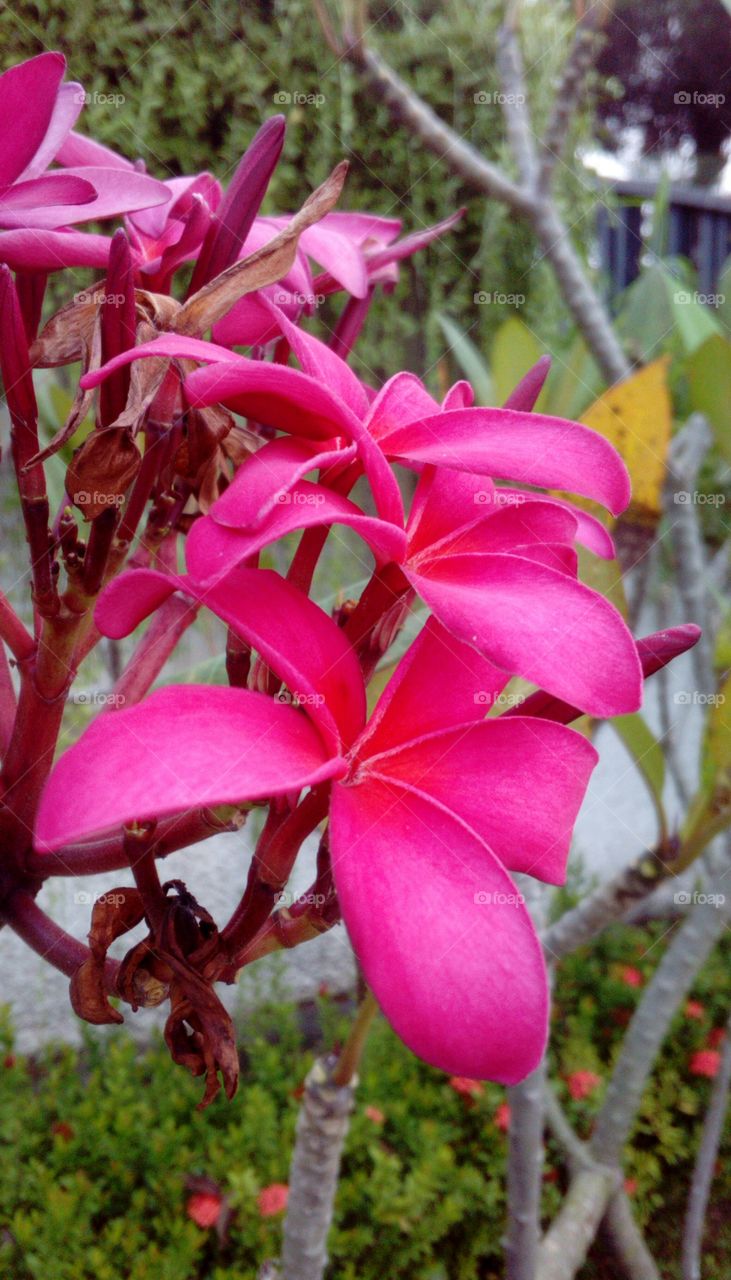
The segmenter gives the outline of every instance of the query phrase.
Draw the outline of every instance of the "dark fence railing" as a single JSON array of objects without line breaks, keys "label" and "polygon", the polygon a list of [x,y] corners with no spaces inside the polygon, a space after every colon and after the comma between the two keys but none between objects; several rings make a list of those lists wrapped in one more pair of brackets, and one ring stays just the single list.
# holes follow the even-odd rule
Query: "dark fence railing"
[{"label": "dark fence railing", "polygon": [[[721,270],[731,251],[731,197],[708,192],[702,188],[672,187],[668,201],[667,254],[689,257],[697,269],[699,292],[706,294],[716,293]],[[610,292],[612,297],[633,281],[640,272],[642,247],[641,228],[643,216],[642,203],[654,199],[658,186],[652,181],[619,181],[612,187],[618,203],[612,211],[600,204],[598,218],[598,235],[601,264],[610,282]]]}]

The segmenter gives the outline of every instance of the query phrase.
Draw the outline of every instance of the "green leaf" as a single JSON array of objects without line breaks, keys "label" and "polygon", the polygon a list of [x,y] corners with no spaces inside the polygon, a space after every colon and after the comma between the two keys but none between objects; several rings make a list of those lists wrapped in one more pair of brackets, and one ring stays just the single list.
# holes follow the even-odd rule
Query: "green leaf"
[{"label": "green leaf", "polygon": [[698,300],[700,296],[697,292],[683,287],[669,271],[664,270],[664,278],[671,307],[671,314],[686,353],[690,355],[714,335],[721,335],[722,331],[718,320],[709,306]]},{"label": "green leaf", "polygon": [[490,365],[494,387],[495,404],[502,405],[520,380],[537,361],[544,352],[542,345],[522,321],[515,316],[511,316],[499,327],[492,345]]},{"label": "green leaf", "polygon": [[610,723],[632,757],[651,794],[663,827],[665,823],[662,799],[665,776],[665,762],[662,747],[639,712],[613,718]]},{"label": "green leaf", "polygon": [[687,371],[690,388],[692,409],[704,413],[713,427],[718,448],[726,460],[731,461],[731,343],[719,334],[713,334],[688,358]]},{"label": "green leaf", "polygon": [[492,406],[495,402],[493,384],[489,368],[475,345],[458,325],[448,317],[437,313],[437,318],[451,351],[465,376],[474,389],[477,404]]}]

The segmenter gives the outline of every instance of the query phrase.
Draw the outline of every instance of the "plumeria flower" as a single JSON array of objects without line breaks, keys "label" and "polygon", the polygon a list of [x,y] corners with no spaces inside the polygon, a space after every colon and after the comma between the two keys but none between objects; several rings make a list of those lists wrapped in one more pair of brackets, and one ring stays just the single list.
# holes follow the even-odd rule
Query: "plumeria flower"
[{"label": "plumeria flower", "polygon": [[59,761],[42,797],[36,829],[37,848],[46,851],[125,823],[222,803],[245,803],[331,782],[329,845],[341,911],[368,981],[395,1030],[419,1056],[450,1073],[513,1083],[534,1068],[543,1052],[547,1022],[547,987],[541,948],[511,871],[526,872],[555,884],[563,880],[573,824],[597,756],[587,740],[537,707],[538,715],[485,717],[510,677],[450,634],[432,617],[402,659],[367,724],[363,681],[355,653],[344,634],[316,605],[271,570],[237,569],[223,583],[202,592],[192,580],[141,569],[123,575],[108,586],[97,607],[96,622],[106,635],[126,635],[177,589],[211,608],[254,650],[289,689],[289,703],[241,688],[186,686],[161,689],[136,706],[100,716]]},{"label": "plumeria flower", "polygon": [[[214,329],[213,340],[225,346],[250,346],[267,344],[279,335],[279,327],[266,302],[274,302],[288,319],[295,321],[303,314],[311,314],[331,294],[344,289],[355,301],[366,305],[378,284],[390,291],[398,281],[399,263],[424,248],[435,239],[451,230],[462,216],[461,210],[436,224],[397,240],[402,221],[371,214],[334,210],[317,225],[307,229],[301,237],[296,260],[290,272],[277,284],[240,300]],[[242,252],[250,253],[262,246],[289,223],[292,215],[256,218]],[[325,269],[313,278],[312,263],[317,263]]]},{"label": "plumeria flower", "polygon": [[[547,1019],[547,992],[541,948],[509,869],[527,871],[552,881],[562,879],[574,820],[597,754],[582,736],[549,720],[482,718],[509,678],[431,620],[403,659],[366,727],[363,683],[354,652],[340,630],[315,605],[270,571],[242,569],[206,597],[206,602],[261,654],[294,695],[294,706],[242,689],[188,687],[160,690],[139,705],[96,721],[58,763],[41,804],[37,830],[39,848],[51,848],[124,822],[200,806],[288,794],[333,778],[329,842],[341,908],[368,981],[398,1033],[420,1056],[451,1073],[513,1082],[535,1066],[543,1051]],[[107,590],[96,617],[103,630],[119,634],[136,626],[142,614],[183,583],[143,569],[123,576]],[[67,782],[71,775],[85,777],[83,796]],[[527,805],[523,787],[530,776],[531,804]]]},{"label": "plumeria flower", "polygon": [[163,184],[133,169],[122,173],[115,165],[94,163],[77,168],[48,169],[63,156],[64,144],[84,102],[84,89],[76,83],[62,83],[67,62],[61,53],[45,53],[13,67],[0,76],[0,117],[3,131],[0,166],[0,259],[17,269],[48,271],[71,265],[101,266],[109,254],[106,237],[67,230],[76,223],[107,218],[169,202],[170,194]]}]

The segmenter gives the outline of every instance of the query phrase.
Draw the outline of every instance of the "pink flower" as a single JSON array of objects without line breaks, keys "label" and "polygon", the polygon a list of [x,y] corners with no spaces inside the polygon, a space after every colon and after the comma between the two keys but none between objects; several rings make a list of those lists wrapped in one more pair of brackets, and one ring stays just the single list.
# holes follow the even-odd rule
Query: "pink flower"
[{"label": "pink flower", "polygon": [[700,1049],[691,1056],[689,1067],[691,1074],[712,1079],[717,1075],[721,1060],[721,1055],[718,1049]]},{"label": "pink flower", "polygon": [[[288,794],[331,781],[329,845],[340,906],[369,985],[398,1034],[420,1057],[451,1074],[514,1084],[536,1066],[543,1052],[547,1022],[547,992],[542,950],[510,871],[523,871],[556,884],[563,880],[573,824],[597,756],[592,745],[559,721],[577,713],[540,695],[535,716],[527,702],[520,712],[484,720],[485,709],[503,690],[510,676],[450,634],[431,617],[398,666],[366,726],[364,683],[354,649],[341,629],[293,586],[271,571],[246,568],[207,589],[190,580],[139,568],[112,582],[98,602],[95,619],[105,635],[125,636],[178,588],[209,607],[250,645],[290,691],[290,703],[236,687],[174,686],[158,690],[138,705],[97,718],[57,764],[40,803],[36,834],[37,847],[49,850],[129,821],[213,805]],[[669,632],[658,640],[659,665],[678,642]],[[84,788],[70,784],[83,775]]]},{"label": "pink flower", "polygon": [[630,966],[625,966],[621,969],[620,976],[620,981],[625,985],[635,988],[641,987],[644,981],[642,973],[637,968]]},{"label": "pink flower", "polygon": [[629,1196],[633,1196],[636,1194],[638,1187],[638,1181],[634,1178],[626,1178],[623,1183],[624,1192]]},{"label": "pink flower", "polygon": [[220,1217],[223,1203],[222,1197],[218,1193],[208,1192],[197,1192],[189,1196],[186,1205],[186,1213],[199,1228],[206,1229],[215,1226]]},{"label": "pink flower", "polygon": [[567,1076],[567,1084],[571,1097],[576,1100],[582,1100],[590,1096],[602,1082],[602,1077],[589,1070],[578,1070]]},{"label": "pink flower", "polygon": [[61,54],[50,51],[10,68],[0,78],[0,115],[2,134],[0,169],[0,260],[18,269],[51,271],[67,265],[104,265],[108,252],[108,241],[103,236],[87,236],[67,230],[74,223],[103,219],[169,201],[169,194],[163,185],[132,168],[122,175],[117,168],[95,163],[87,167],[48,170],[54,159],[63,161],[64,145],[83,104],[85,95],[80,84],[62,83],[67,62]]},{"label": "pink flower", "polygon": [[[217,361],[187,378],[185,391],[194,406],[220,402],[299,438],[275,440],[252,457],[206,519],[197,523],[187,543],[191,576],[208,585],[285,533],[316,525],[349,524],[369,543],[379,565],[392,561],[401,568],[401,596],[416,592],[457,639],[479,648],[485,657],[588,713],[604,716],[632,711],[641,704],[641,673],[635,644],[620,614],[607,599],[577,580],[576,540],[605,555],[613,554],[611,540],[598,522],[555,500],[495,488],[489,475],[516,476],[528,484],[567,488],[621,510],[628,500],[628,477],[618,454],[602,437],[579,425],[516,409],[464,408],[464,386],[460,383],[441,410],[413,375],[397,374],[371,402],[346,362],[270,308],[304,370],[235,356],[206,342],[171,337],[137,348],[83,379],[83,386],[92,387],[120,364],[141,355],[175,355]],[[405,529],[401,496],[387,459],[399,458],[424,470]],[[379,519],[368,518],[346,496],[362,467],[370,480]],[[310,483],[303,477],[314,468],[330,470],[331,485]],[[343,447],[333,448],[334,437],[353,444],[359,466]]]},{"label": "pink flower", "polygon": [[497,1106],[494,1116],[494,1124],[501,1132],[508,1132],[511,1121],[511,1109],[509,1103],[504,1101]]},{"label": "pink flower", "polygon": [[380,1126],[385,1123],[386,1117],[383,1111],[376,1107],[372,1106],[366,1106],[364,1114],[373,1124]]},{"label": "pink flower", "polygon": [[712,1049],[718,1049],[724,1042],[726,1031],[724,1027],[718,1027],[712,1029],[709,1033],[707,1039],[708,1046]]},{"label": "pink flower", "polygon": [[699,1002],[694,1000],[690,1000],[686,1002],[684,1010],[685,1016],[690,1019],[701,1020],[705,1017],[705,1007]]},{"label": "pink flower", "polygon": [[472,1098],[480,1096],[484,1093],[484,1086],[480,1081],[460,1076],[452,1076],[448,1082],[451,1088],[456,1092],[462,1095]]},{"label": "pink flower", "polygon": [[261,1217],[272,1217],[284,1212],[287,1206],[289,1193],[289,1188],[287,1184],[279,1183],[274,1183],[262,1189],[257,1196],[257,1207]]}]

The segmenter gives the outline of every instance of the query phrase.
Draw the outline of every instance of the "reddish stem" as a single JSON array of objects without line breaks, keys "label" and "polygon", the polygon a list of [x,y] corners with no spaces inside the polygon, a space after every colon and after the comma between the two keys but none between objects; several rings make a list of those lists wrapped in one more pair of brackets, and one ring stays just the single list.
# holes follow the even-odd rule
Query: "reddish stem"
[{"label": "reddish stem", "polygon": [[[42,878],[53,876],[75,876],[101,873],[129,867],[122,834],[102,840],[67,846],[52,853],[29,853],[25,863],[28,874]],[[211,810],[192,810],[183,814],[162,819],[158,823],[152,849],[156,858],[163,858],[179,850],[207,839],[214,835],[239,829],[238,824],[221,822]]]},{"label": "reddish stem", "polygon": [[[15,890],[3,904],[2,915],[6,923],[40,956],[70,978],[91,954],[87,947],[60,928],[37,904],[31,895],[23,890]],[[109,992],[114,993],[114,983],[119,966],[118,962],[108,959],[105,965],[105,983]]]}]

